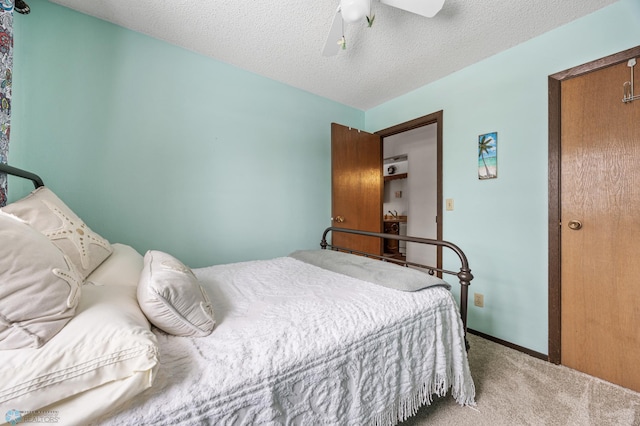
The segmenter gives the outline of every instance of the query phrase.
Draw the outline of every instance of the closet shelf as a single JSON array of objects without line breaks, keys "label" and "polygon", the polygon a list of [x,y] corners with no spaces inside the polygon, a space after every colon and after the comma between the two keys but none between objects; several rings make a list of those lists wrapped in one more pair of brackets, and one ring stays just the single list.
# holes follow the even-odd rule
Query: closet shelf
[{"label": "closet shelf", "polygon": [[399,179],[405,179],[409,176],[408,175],[407,173],[403,173],[401,174],[384,176],[384,180],[385,182]]}]

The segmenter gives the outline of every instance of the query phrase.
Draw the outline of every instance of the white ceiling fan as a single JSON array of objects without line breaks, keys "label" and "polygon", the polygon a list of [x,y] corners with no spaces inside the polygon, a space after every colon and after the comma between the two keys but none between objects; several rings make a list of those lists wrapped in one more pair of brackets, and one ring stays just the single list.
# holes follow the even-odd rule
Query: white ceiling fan
[{"label": "white ceiling fan", "polygon": [[[337,54],[340,49],[346,49],[346,41],[344,37],[344,24],[354,23],[363,20],[366,16],[369,26],[371,26],[375,17],[371,15],[371,0],[339,0],[339,5],[336,11],[323,51],[323,56],[333,56]],[[435,16],[443,7],[445,0],[379,0],[381,3],[430,18]]]}]

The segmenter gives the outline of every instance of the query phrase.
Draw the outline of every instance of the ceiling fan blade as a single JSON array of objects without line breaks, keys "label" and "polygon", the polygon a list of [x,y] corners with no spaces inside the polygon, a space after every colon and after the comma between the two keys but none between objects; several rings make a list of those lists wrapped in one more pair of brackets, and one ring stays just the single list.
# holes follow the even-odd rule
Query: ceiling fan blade
[{"label": "ceiling fan blade", "polygon": [[384,4],[417,14],[430,18],[435,16],[443,7],[445,0],[379,0]]},{"label": "ceiling fan blade", "polygon": [[343,24],[342,17],[340,11],[340,7],[336,12],[327,38],[323,50],[323,56],[333,56],[337,54],[340,48],[339,41],[343,36]]}]

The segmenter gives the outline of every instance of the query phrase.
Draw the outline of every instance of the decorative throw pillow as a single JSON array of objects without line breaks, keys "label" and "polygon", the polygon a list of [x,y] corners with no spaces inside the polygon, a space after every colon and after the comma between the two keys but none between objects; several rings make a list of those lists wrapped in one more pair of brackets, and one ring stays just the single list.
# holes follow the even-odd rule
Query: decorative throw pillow
[{"label": "decorative throw pillow", "polygon": [[43,235],[19,219],[0,211],[0,350],[27,348],[38,348],[59,332],[73,316],[80,297],[82,279],[69,259]]},{"label": "decorative throw pillow", "polygon": [[61,250],[69,257],[80,273],[83,280],[112,253],[112,248],[108,241],[94,232],[67,206],[47,187],[39,187],[26,197],[8,205],[1,210],[17,216],[25,221],[32,227],[46,236]]},{"label": "decorative throw pillow", "polygon": [[137,295],[139,305],[151,323],[167,333],[179,336],[203,337],[211,333],[215,325],[212,306],[207,294],[191,270],[176,258],[160,251],[150,250],[144,255],[144,267],[138,284]]}]

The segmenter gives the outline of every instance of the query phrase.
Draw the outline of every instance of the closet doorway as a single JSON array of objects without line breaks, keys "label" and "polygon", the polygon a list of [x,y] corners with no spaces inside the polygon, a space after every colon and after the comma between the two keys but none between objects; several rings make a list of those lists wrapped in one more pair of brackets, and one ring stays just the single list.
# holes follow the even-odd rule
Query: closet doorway
[{"label": "closet doorway", "polygon": [[[383,174],[387,174],[384,187],[383,208],[383,218],[390,218],[392,212],[406,219],[406,231],[408,235],[442,240],[442,127],[443,111],[440,111],[376,132],[382,138],[383,150],[383,157],[388,160],[387,164],[393,164],[394,159],[406,156],[408,170],[406,179],[392,179],[383,164]],[[441,248],[421,247],[409,244],[405,247],[397,247],[400,252],[404,252],[407,260],[442,267],[442,257]]]},{"label": "closet doorway", "polygon": [[[383,163],[384,185],[383,210],[385,232],[433,239],[437,239],[437,124],[435,123],[383,138]],[[411,262],[437,266],[437,248],[413,243],[405,244],[396,240],[385,240],[385,256],[405,259]]]},{"label": "closet doorway", "polygon": [[638,331],[640,290],[637,279],[640,274],[640,264],[636,259],[640,251],[640,224],[637,217],[640,207],[640,100],[623,103],[623,85],[631,80],[634,57],[640,62],[640,46],[549,77],[549,171],[549,360],[640,392],[640,369],[636,368],[640,339]]},{"label": "closet doorway", "polygon": [[[383,141],[406,132],[417,131],[426,126],[435,133],[435,174],[435,197],[430,201],[435,207],[435,218],[433,213],[417,214],[416,223],[422,220],[435,222],[435,235],[426,235],[420,229],[410,230],[409,234],[415,232],[419,236],[427,238],[442,239],[442,110],[438,112],[387,128],[372,134],[359,130],[333,123],[331,127],[332,143],[332,215],[331,220],[332,226],[379,232],[383,231],[384,214],[388,212],[383,211],[384,186],[383,173]],[[377,242],[372,242],[367,237],[336,234],[333,241],[335,245],[346,246],[371,253],[383,253],[383,247]],[[436,267],[442,268],[442,249],[438,247],[435,254]],[[434,167],[431,160],[429,165],[415,163],[414,168]],[[434,184],[427,182],[418,182],[416,186]],[[426,263],[424,258],[418,263]]]}]

